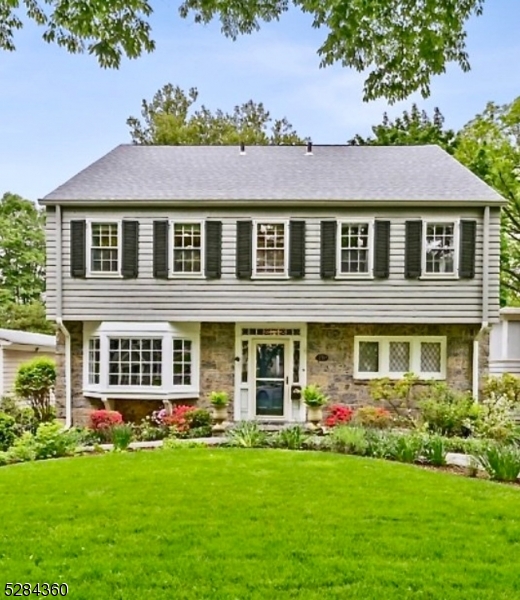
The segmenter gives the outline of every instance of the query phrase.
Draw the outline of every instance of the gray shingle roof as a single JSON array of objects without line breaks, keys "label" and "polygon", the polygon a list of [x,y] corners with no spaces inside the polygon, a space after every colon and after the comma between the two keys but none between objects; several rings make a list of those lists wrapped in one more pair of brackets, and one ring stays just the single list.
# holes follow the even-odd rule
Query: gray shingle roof
[{"label": "gray shingle roof", "polygon": [[6,342],[11,344],[28,345],[42,347],[55,348],[56,344],[56,340],[55,336],[35,333],[15,330],[0,328],[0,342]]},{"label": "gray shingle roof", "polygon": [[486,184],[437,146],[380,147],[314,146],[312,155],[306,155],[305,147],[297,146],[264,146],[246,147],[245,156],[234,146],[148,146],[120,145],[45,197],[42,203],[73,203],[103,201],[237,201],[269,200],[286,201],[466,201],[501,202],[502,198]]}]

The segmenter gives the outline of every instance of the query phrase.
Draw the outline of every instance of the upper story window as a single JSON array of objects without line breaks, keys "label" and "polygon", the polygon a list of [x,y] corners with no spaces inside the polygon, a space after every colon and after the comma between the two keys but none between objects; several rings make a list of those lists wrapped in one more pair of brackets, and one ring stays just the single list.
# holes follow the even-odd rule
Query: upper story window
[{"label": "upper story window", "polygon": [[172,234],[172,253],[173,257],[172,264],[172,275],[202,275],[203,271],[203,223],[199,222],[174,222],[171,224]]},{"label": "upper story window", "polygon": [[426,222],[424,228],[424,233],[425,237],[424,242],[423,274],[447,274],[456,275],[457,271],[457,249],[458,245],[457,234],[458,229],[456,222]]},{"label": "upper story window", "polygon": [[90,267],[89,271],[92,273],[106,273],[110,274],[119,273],[120,247],[120,223],[100,223],[90,222],[88,239],[90,243],[90,249],[89,253],[90,263]]},{"label": "upper story window", "polygon": [[288,227],[288,222],[255,222],[253,231],[254,253],[253,251],[254,265],[254,275],[259,276],[287,276],[288,264],[288,237],[287,233]]},{"label": "upper story window", "polygon": [[89,259],[88,272],[98,274],[119,274],[120,270],[121,251],[120,247],[121,235],[121,222],[94,222],[90,221],[88,225],[87,238],[89,246],[88,257]]},{"label": "upper story window", "polygon": [[372,267],[372,223],[369,221],[355,221],[351,222],[338,222],[338,238],[339,242],[338,247],[338,275],[359,276],[367,276],[371,275]]}]

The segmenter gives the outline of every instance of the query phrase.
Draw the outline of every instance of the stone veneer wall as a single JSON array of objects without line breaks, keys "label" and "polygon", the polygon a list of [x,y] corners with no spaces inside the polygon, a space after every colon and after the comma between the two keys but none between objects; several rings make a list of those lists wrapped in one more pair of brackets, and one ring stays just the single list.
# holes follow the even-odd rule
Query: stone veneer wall
[{"label": "stone veneer wall", "polygon": [[[362,324],[332,324],[310,323],[308,327],[307,353],[308,357],[307,382],[319,385],[334,402],[356,405],[370,403],[368,381],[353,379],[354,359],[354,336],[387,335],[447,336],[447,383],[455,389],[464,390],[472,390],[472,365],[473,341],[480,327],[471,325],[402,325]],[[487,373],[488,349],[485,337],[481,343],[479,361],[481,376]],[[327,354],[329,359],[325,362],[319,362],[314,359],[317,354]]]},{"label": "stone veneer wall", "polygon": [[[308,327],[307,352],[307,382],[319,384],[333,401],[351,404],[363,404],[369,402],[368,382],[353,379],[354,336],[359,335],[447,335],[447,382],[455,388],[463,390],[472,388],[472,359],[473,341],[479,327],[470,325],[397,325],[355,324],[332,324],[310,323]],[[214,390],[224,390],[230,394],[229,419],[233,418],[235,351],[235,323],[201,323],[200,399],[197,404],[203,407],[209,407],[209,393]],[[82,391],[83,354],[82,349],[82,322],[66,322],[66,327],[71,332],[72,354],[72,384],[73,424],[86,425],[91,410],[103,407],[101,401],[84,398]],[[57,338],[57,366],[56,401],[58,417],[65,418],[65,369],[64,336],[59,332]],[[128,420],[138,420],[163,406],[160,401],[129,401],[116,401],[115,408],[121,411]],[[480,343],[479,367],[481,379],[488,371],[488,356],[489,336],[485,334]],[[328,354],[327,362],[317,362],[314,357],[318,354]]]},{"label": "stone veneer wall", "polygon": [[235,323],[206,323],[202,322],[201,327],[201,337],[200,386],[201,398],[200,405],[206,408],[210,407],[209,398],[211,391],[226,391],[229,395],[231,401],[228,407],[228,419],[233,420],[234,390],[235,353]]},{"label": "stone veneer wall", "polygon": [[[233,401],[234,391],[235,325],[231,323],[201,323],[201,347],[200,400],[196,403],[203,407],[209,407],[209,393],[214,390],[226,390]],[[72,419],[75,426],[87,425],[91,410],[104,407],[100,400],[85,398],[82,392],[83,384],[83,322],[65,322],[66,326],[71,335],[72,361]],[[114,408],[122,413],[125,420],[138,421],[153,411],[163,407],[163,401],[115,400]],[[57,378],[55,394],[58,417],[65,419],[65,339],[62,333],[58,331],[57,340]],[[190,404],[195,403],[192,399],[175,402]],[[233,402],[231,402],[229,408],[230,419],[233,414]]]}]

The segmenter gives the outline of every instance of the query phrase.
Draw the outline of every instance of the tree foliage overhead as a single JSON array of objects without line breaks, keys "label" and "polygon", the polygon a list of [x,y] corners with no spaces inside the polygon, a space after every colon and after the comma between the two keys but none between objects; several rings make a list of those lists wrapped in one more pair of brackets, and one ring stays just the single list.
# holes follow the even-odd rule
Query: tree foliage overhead
[{"label": "tree foliage overhead", "polygon": [[520,303],[520,96],[512,102],[501,106],[492,102],[488,103],[484,111],[469,122],[459,133],[459,139],[455,157],[491,186],[509,202],[502,211],[502,241],[501,264],[502,303]]},{"label": "tree foliage overhead", "polygon": [[358,134],[347,143],[351,145],[414,145],[437,144],[453,155],[456,145],[456,134],[453,130],[444,128],[445,119],[438,107],[434,109],[433,117],[430,118],[426,111],[420,110],[414,103],[410,111],[403,111],[403,115],[392,121],[385,112],[381,123],[372,127],[373,137],[364,137]]},{"label": "tree foliage overhead", "polygon": [[[471,16],[481,14],[485,0],[201,0],[185,0],[177,7],[182,18],[193,16],[195,22],[205,24],[215,19],[220,19],[222,34],[233,39],[260,29],[262,23],[278,20],[293,6],[313,17],[313,27],[324,31],[324,41],[318,50],[322,66],[338,63],[367,74],[364,86],[364,100],[384,97],[393,102],[407,97],[417,90],[425,97],[429,95],[431,77],[445,72],[448,63],[455,62],[466,72],[470,68],[466,47],[466,23]],[[86,51],[94,55],[102,67],[119,67],[123,55],[133,59],[155,48],[148,19],[153,11],[152,4],[146,0],[0,0],[0,49],[14,50],[14,31],[22,27],[24,18],[35,21],[44,28],[43,39],[56,43],[74,53]],[[20,14],[19,3],[25,10],[25,17]]]},{"label": "tree foliage overhead", "polygon": [[286,118],[273,120],[263,104],[250,101],[235,107],[230,114],[219,109],[213,112],[203,105],[197,110],[192,109],[198,98],[197,88],[191,88],[187,93],[178,86],[167,84],[155,93],[152,101],[142,100],[141,120],[135,117],[128,117],[127,122],[133,142],[137,144],[151,145],[233,145],[242,142],[249,145],[262,145],[299,144],[303,142]]},{"label": "tree foliage overhead", "polygon": [[0,286],[2,290],[0,301],[9,301],[19,303],[26,303],[40,299],[45,287],[45,247],[44,216],[32,202],[14,194],[5,193],[0,200]]},{"label": "tree foliage overhead", "polygon": [[404,145],[437,144],[452,154],[463,164],[492,187],[508,201],[502,212],[501,237],[501,305],[512,304],[520,305],[520,97],[509,104],[500,106],[492,102],[488,103],[484,111],[473,119],[458,132],[444,128],[444,118],[439,109],[435,109],[432,119],[414,105],[410,111],[404,111],[403,116],[391,121],[385,113],[382,123],[372,127],[374,137],[364,137],[358,134],[349,143],[355,145]]}]

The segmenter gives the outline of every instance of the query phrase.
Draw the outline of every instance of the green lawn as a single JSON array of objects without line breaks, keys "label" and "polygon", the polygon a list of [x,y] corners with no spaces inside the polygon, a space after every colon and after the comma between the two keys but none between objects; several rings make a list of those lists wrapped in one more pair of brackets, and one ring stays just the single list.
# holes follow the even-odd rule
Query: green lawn
[{"label": "green lawn", "polygon": [[267,450],[184,449],[180,450],[116,454],[17,465],[0,468],[0,598],[6,582],[67,582],[70,598],[90,600],[143,599],[336,599],[384,600],[412,598],[492,600],[520,598],[520,489],[387,462],[332,454]]}]

